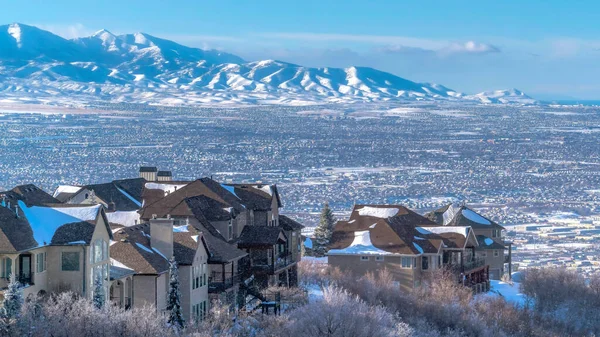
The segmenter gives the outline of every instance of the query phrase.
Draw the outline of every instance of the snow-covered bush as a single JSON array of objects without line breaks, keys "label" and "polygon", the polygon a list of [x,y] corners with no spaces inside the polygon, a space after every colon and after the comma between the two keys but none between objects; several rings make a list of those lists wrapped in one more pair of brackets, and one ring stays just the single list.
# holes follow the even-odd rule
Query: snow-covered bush
[{"label": "snow-covered bush", "polygon": [[409,336],[412,331],[407,325],[401,322],[391,313],[381,306],[372,306],[349,292],[335,287],[324,288],[324,296],[323,301],[309,304],[294,311],[289,314],[290,323],[286,326],[287,336],[295,337],[310,336],[318,337],[323,336],[336,337],[355,336],[353,337],[388,336]]}]

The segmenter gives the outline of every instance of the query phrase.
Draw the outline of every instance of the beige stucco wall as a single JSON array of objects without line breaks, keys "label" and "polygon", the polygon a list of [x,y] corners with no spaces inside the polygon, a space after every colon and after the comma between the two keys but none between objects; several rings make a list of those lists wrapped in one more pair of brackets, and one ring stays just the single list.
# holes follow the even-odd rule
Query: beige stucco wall
[{"label": "beige stucco wall", "polygon": [[207,263],[208,255],[204,245],[199,245],[199,247],[194,258],[194,262],[192,266],[180,266],[179,270],[180,278],[180,284],[182,297],[181,300],[184,317],[187,321],[191,321],[192,317],[192,306],[200,303],[206,301],[208,306],[208,285],[204,284],[200,287],[196,289],[192,289],[193,267],[200,267],[201,277],[203,273],[206,273],[206,279],[208,283],[209,268]]},{"label": "beige stucco wall", "polygon": [[[351,272],[354,276],[358,277],[366,275],[368,272],[377,273],[385,268],[391,273],[393,280],[399,282],[400,288],[404,290],[412,289],[414,286],[416,281],[420,280],[421,273],[419,268],[401,268],[401,256],[385,256],[383,261],[380,262],[375,260],[375,256],[370,256],[368,261],[361,261],[360,256],[358,255],[330,255],[328,258],[328,264],[331,266],[337,267],[344,271]],[[417,258],[417,266],[420,267],[421,260]]]},{"label": "beige stucco wall", "polygon": [[133,275],[133,298],[132,303],[133,307],[140,308],[146,306],[155,306],[156,290],[156,285],[157,275]]},{"label": "beige stucco wall", "polygon": [[[496,258],[494,255],[494,250],[490,249],[485,249],[486,254],[485,258],[486,264],[490,265],[490,279],[500,279],[504,272],[504,255],[507,254],[507,251],[502,249],[498,250],[498,255]],[[503,237],[492,238],[492,229],[481,229],[477,228],[479,229],[474,229],[474,234],[479,235],[484,235],[498,243],[503,244]],[[478,255],[481,256],[481,250]]]}]

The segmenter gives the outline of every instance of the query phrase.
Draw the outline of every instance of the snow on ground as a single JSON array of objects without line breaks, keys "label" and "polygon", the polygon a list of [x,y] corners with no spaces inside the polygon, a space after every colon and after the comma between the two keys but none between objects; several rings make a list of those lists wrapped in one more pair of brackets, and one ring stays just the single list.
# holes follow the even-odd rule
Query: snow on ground
[{"label": "snow on ground", "polygon": [[487,293],[479,296],[501,296],[509,303],[519,306],[524,307],[526,299],[524,295],[520,291],[520,283],[515,282],[514,281],[512,285],[508,283],[502,281],[496,280],[490,280],[491,290]]},{"label": "snow on ground", "polygon": [[306,286],[306,288],[308,292],[308,299],[309,303],[313,303],[322,301],[324,296],[324,294],[323,290],[320,285],[315,284],[311,284],[311,285]]},{"label": "snow on ground", "polygon": [[399,210],[396,208],[383,208],[366,206],[356,211],[362,216],[368,216],[380,218],[387,218],[395,216],[398,212]]},{"label": "snow on ground", "polygon": [[304,256],[303,258],[302,256],[302,261],[315,263],[322,264],[327,264],[328,262],[328,258],[327,256],[323,257]]},{"label": "snow on ground", "polygon": [[476,213],[469,209],[463,209],[461,214],[471,221],[481,224],[486,225],[491,225],[491,222],[480,215]]}]

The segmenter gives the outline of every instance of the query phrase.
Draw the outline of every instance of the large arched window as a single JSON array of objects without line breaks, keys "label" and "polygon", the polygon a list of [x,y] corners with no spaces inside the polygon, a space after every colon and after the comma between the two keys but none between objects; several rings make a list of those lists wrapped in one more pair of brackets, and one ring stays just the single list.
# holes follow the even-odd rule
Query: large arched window
[{"label": "large arched window", "polygon": [[96,239],[93,243],[91,249],[90,259],[92,264],[95,264],[108,259],[109,255],[108,250],[108,242],[102,239]]}]

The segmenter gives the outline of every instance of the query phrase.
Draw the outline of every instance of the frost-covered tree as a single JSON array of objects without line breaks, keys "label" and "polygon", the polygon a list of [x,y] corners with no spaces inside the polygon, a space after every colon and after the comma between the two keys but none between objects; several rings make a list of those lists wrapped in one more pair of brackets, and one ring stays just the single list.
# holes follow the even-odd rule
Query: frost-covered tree
[{"label": "frost-covered tree", "polygon": [[97,276],[94,280],[93,303],[96,308],[101,308],[104,306],[105,302],[105,290],[103,284],[102,279],[100,275],[97,275]]},{"label": "frost-covered tree", "polygon": [[332,211],[327,202],[326,202],[321,212],[319,225],[315,228],[314,235],[313,246],[313,250],[316,256],[324,256],[327,250],[335,224],[335,219]]},{"label": "frost-covered tree", "polygon": [[24,300],[23,299],[22,287],[20,283],[13,277],[12,277],[7,289],[4,294],[4,299],[0,308],[0,332],[7,333],[11,326],[19,319]]},{"label": "frost-covered tree", "polygon": [[170,261],[170,278],[167,309],[168,313],[168,323],[177,329],[182,329],[185,325],[185,320],[183,317],[181,305],[181,294],[179,289],[180,285],[178,273],[178,268],[176,262],[173,257]]}]

